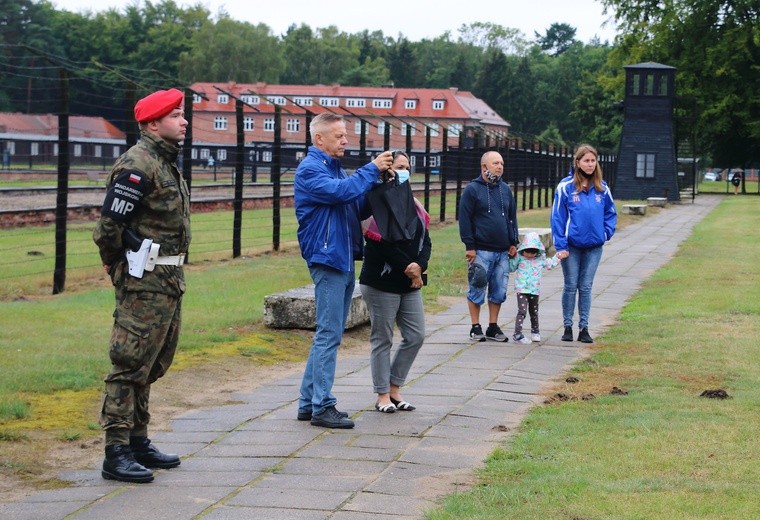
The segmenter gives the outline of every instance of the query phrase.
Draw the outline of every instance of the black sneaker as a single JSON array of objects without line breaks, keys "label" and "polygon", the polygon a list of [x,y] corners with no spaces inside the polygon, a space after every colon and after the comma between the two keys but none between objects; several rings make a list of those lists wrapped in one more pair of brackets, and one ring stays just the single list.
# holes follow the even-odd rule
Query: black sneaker
[{"label": "black sneaker", "polygon": [[507,342],[508,338],[496,324],[490,324],[486,331],[485,338],[488,340],[500,342]]},{"label": "black sneaker", "polygon": [[474,324],[472,326],[469,334],[470,338],[475,340],[482,341],[485,339],[482,329],[480,324]]},{"label": "black sneaker", "polygon": [[334,406],[330,406],[321,413],[312,415],[311,422],[310,420],[311,425],[329,428],[346,429],[350,429],[354,427],[354,422],[346,417],[343,417],[340,413]]},{"label": "black sneaker", "polygon": [[564,332],[561,338],[562,341],[569,341],[567,342],[573,341],[573,336],[572,327],[566,326],[564,330]]},{"label": "black sneaker", "polygon": [[[297,414],[297,420],[302,421],[307,421],[311,420],[312,416],[312,414],[311,410],[305,411],[299,410]],[[343,417],[347,417],[350,415],[346,412],[340,411],[337,413]]]},{"label": "black sneaker", "polygon": [[593,343],[593,340],[590,335],[587,328],[584,328],[580,330],[577,340],[580,341],[584,343]]}]

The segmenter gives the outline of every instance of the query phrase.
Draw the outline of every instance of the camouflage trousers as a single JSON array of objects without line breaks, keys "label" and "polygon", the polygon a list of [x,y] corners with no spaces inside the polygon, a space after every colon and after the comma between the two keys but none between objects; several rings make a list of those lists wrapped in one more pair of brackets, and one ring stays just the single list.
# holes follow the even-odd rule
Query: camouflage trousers
[{"label": "camouflage trousers", "polygon": [[112,365],[111,372],[105,377],[105,388],[100,423],[106,433],[106,445],[119,444],[129,444],[129,436],[147,436],[147,427],[150,420],[149,401],[151,384],[164,375],[171,364],[177,347],[181,321],[181,297],[152,292],[141,292],[127,291],[117,288],[115,318],[111,336],[109,354]]}]

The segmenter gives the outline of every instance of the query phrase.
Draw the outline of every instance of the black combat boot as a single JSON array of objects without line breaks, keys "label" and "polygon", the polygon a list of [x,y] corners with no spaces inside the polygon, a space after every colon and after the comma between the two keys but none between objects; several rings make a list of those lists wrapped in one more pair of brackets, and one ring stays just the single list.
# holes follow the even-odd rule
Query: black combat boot
[{"label": "black combat boot", "polygon": [[151,471],[136,461],[132,451],[128,445],[107,445],[105,448],[105,457],[102,469],[102,477],[106,479],[137,483],[147,483],[153,481],[154,477]]},{"label": "black combat boot", "polygon": [[156,468],[165,469],[173,468],[180,465],[180,459],[178,455],[174,454],[165,454],[159,451],[150,441],[150,439],[144,436],[132,436],[130,439],[130,446],[134,456],[135,460],[147,468],[156,469]]}]

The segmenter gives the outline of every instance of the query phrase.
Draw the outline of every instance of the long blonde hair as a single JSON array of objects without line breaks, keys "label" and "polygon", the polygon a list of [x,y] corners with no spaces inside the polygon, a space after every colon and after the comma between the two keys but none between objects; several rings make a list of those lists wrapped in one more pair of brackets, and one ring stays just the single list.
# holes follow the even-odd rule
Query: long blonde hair
[{"label": "long blonde hair", "polygon": [[598,152],[594,147],[588,144],[580,144],[575,152],[573,163],[573,182],[578,192],[582,190],[583,181],[585,180],[585,176],[579,166],[580,159],[589,152],[594,154],[597,159],[596,167],[591,177],[591,180],[597,192],[603,192],[602,175],[602,170],[598,158]]}]

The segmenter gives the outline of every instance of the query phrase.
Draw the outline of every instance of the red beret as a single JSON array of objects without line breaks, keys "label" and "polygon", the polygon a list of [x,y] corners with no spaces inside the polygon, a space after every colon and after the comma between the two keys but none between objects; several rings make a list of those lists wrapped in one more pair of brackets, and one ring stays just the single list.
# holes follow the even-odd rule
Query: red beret
[{"label": "red beret", "polygon": [[170,89],[168,90],[159,90],[139,100],[134,107],[135,118],[139,124],[162,118],[177,108],[182,108],[184,96],[182,92],[176,89]]}]

